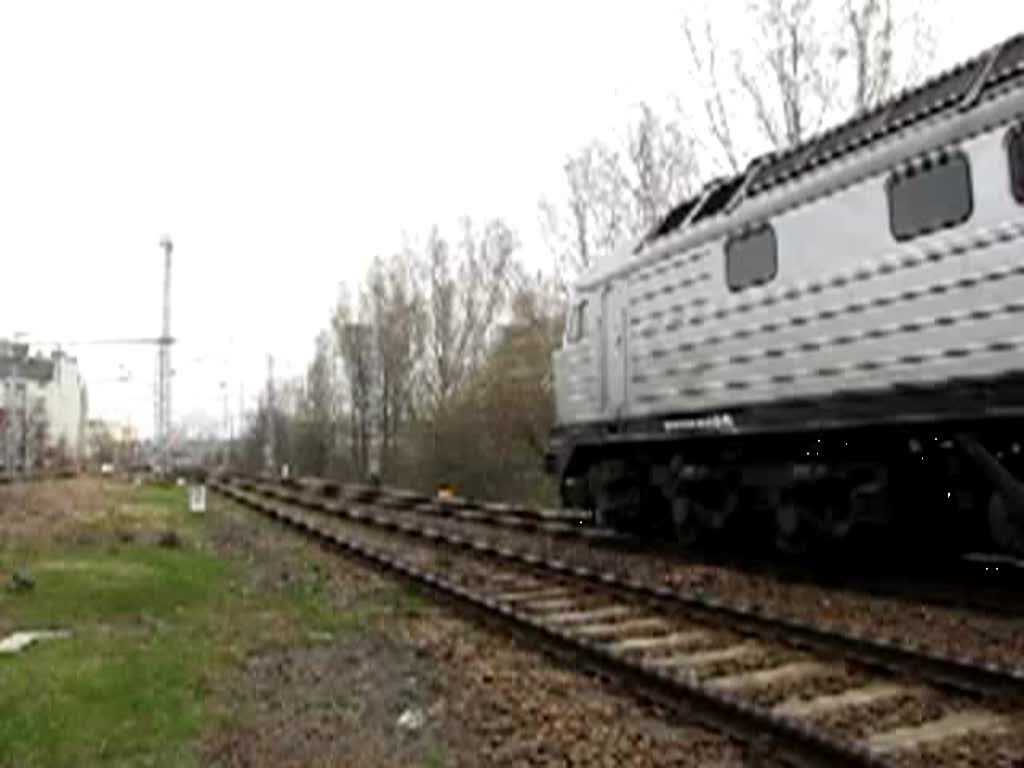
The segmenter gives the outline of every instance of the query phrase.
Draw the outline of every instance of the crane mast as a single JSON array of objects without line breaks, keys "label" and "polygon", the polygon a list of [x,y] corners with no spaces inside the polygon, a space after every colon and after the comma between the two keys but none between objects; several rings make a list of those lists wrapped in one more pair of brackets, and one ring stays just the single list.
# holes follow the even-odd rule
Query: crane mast
[{"label": "crane mast", "polygon": [[159,243],[164,252],[164,274],[161,336],[158,340],[157,361],[157,373],[155,407],[155,441],[161,464],[161,471],[170,472],[171,394],[171,346],[172,342],[171,329],[171,261],[173,244],[169,236],[164,236]]}]

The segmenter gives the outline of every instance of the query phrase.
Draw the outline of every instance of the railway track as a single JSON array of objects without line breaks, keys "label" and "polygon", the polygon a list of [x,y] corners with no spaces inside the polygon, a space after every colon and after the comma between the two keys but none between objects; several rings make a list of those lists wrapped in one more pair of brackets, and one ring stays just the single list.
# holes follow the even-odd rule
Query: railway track
[{"label": "railway track", "polygon": [[39,482],[62,479],[68,479],[76,477],[79,473],[74,470],[68,469],[66,470],[36,470],[27,474],[18,473],[0,472],[0,485],[31,482]]},{"label": "railway track", "polygon": [[[589,512],[583,510],[542,508],[457,498],[443,499],[398,488],[335,484],[314,478],[303,478],[286,483],[290,487],[329,497],[335,497],[434,518],[490,527],[497,531],[585,542],[588,548],[601,547],[616,555],[656,557],[667,566],[679,567],[693,565],[721,568],[758,578],[767,577],[781,583],[819,587],[827,583],[846,592],[901,601],[914,605],[965,610],[997,617],[1024,618],[1024,563],[980,557],[940,560],[908,560],[905,555],[887,566],[879,563],[879,553],[847,559],[831,557],[825,562],[806,563],[787,561],[757,553],[732,553],[727,550],[687,551],[659,542],[594,527]],[[256,478],[235,476],[253,482]]]},{"label": "railway track", "polygon": [[[457,498],[448,500],[395,488],[374,489],[367,486],[355,486],[356,497],[396,509],[408,509],[416,513],[485,524],[496,528],[585,540],[590,544],[628,552],[642,551],[645,556],[655,555],[668,562],[712,566],[791,583],[819,586],[830,580],[834,585],[866,595],[904,600],[940,607],[974,610],[997,616],[1024,617],[1024,562],[981,554],[927,558],[909,556],[904,549],[886,559],[875,549],[866,557],[864,552],[818,560],[779,558],[778,553],[748,552],[737,553],[725,547],[690,551],[671,542],[623,534],[609,529],[595,529],[588,510],[551,509]],[[321,493],[331,486],[315,479],[301,479],[295,484]]]},{"label": "railway track", "polygon": [[1011,765],[1024,757],[1024,671],[979,664],[797,624],[747,608],[685,598],[668,591],[436,529],[423,521],[359,503],[272,485],[215,482],[214,489],[303,532],[442,593],[621,678],[644,695],[677,706],[682,702],[718,727],[756,741],[769,735],[788,762],[834,765],[893,765],[956,762],[956,756],[985,760],[962,764]]}]

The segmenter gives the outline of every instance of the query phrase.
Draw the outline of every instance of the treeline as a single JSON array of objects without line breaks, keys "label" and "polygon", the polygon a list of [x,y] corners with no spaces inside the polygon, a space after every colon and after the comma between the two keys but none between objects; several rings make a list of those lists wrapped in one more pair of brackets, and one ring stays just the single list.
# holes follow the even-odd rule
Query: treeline
[{"label": "treeline", "polygon": [[566,157],[562,200],[540,200],[540,226],[550,250],[551,268],[537,275],[525,269],[515,233],[499,218],[481,225],[465,220],[457,233],[431,232],[422,244],[374,261],[367,275],[340,298],[329,325],[316,339],[315,354],[303,379],[275,383],[265,393],[235,454],[252,471],[265,466],[270,443],[275,465],[288,464],[292,472],[362,480],[374,472],[388,483],[424,488],[448,481],[465,494],[550,501],[554,491],[540,467],[554,412],[551,355],[560,337],[566,286],[598,258],[649,229],[674,205],[716,174],[741,172],[754,153],[791,146],[831,123],[864,110],[919,77],[930,57],[930,29],[912,0],[750,0],[746,4],[751,33],[738,36],[732,24],[724,30],[692,10],[681,19],[680,71],[701,94],[689,104],[662,110],[641,102],[619,138],[592,140]]},{"label": "treeline", "polygon": [[340,296],[329,326],[317,337],[314,356],[303,379],[277,383],[261,397],[259,408],[241,447],[242,461],[250,471],[264,467],[268,439],[272,439],[275,464],[288,463],[292,472],[349,479],[364,478],[375,472],[387,483],[428,488],[441,481],[451,482],[462,492],[485,496],[530,496],[539,501],[552,498],[542,471],[543,454],[554,411],[549,359],[562,331],[560,291],[551,277],[529,273],[519,257],[516,237],[506,224],[495,219],[480,228],[465,220],[455,238],[434,230],[422,246],[374,261],[363,282]]}]

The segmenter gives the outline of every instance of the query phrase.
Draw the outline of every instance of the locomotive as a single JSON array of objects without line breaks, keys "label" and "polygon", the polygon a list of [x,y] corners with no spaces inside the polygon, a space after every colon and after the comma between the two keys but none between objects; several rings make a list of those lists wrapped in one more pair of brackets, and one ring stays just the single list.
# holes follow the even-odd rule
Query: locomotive
[{"label": "locomotive", "polygon": [[649,233],[599,260],[575,284],[562,344],[553,357],[557,414],[546,459],[565,504],[593,509],[598,521],[619,527],[661,525],[686,543],[718,533],[762,538],[788,552],[895,531],[966,547],[982,542],[1014,556],[1024,555],[1024,37],[1019,35],[797,146],[757,158],[741,173],[714,181],[670,211]]}]

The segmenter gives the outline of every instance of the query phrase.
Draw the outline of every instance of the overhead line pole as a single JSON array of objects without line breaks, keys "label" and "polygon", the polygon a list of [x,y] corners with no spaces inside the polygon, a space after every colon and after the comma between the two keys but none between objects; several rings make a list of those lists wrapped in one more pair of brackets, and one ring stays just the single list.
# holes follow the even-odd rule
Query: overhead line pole
[{"label": "overhead line pole", "polygon": [[170,473],[171,389],[171,346],[172,342],[171,329],[171,259],[173,244],[169,236],[164,236],[159,243],[164,252],[163,312],[161,336],[158,341],[157,385],[156,398],[156,444],[161,457],[161,470],[166,473]]}]

